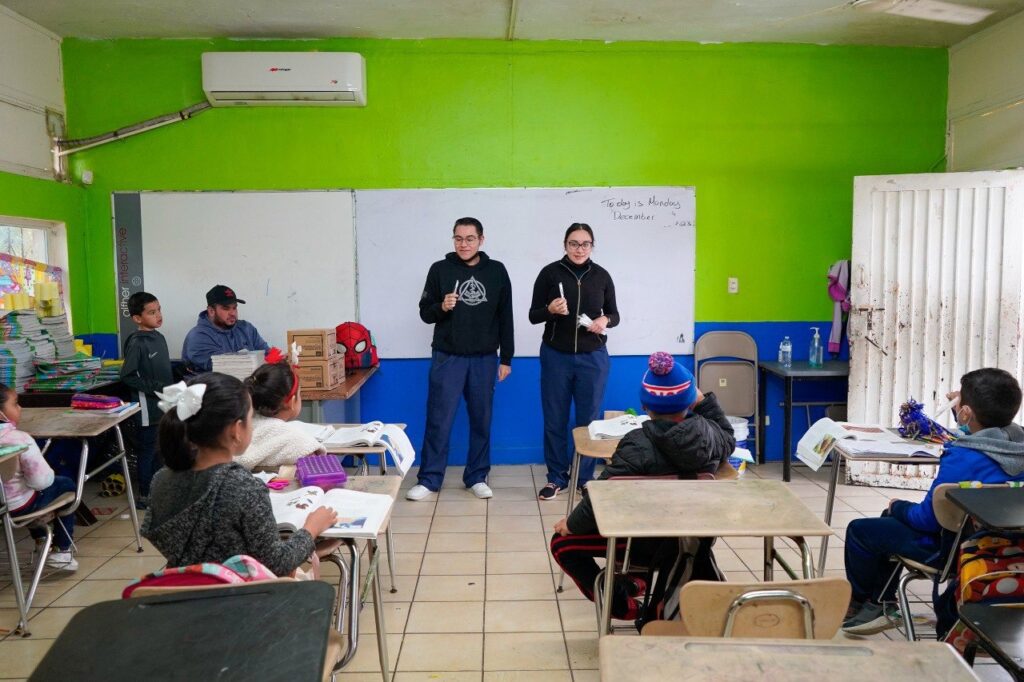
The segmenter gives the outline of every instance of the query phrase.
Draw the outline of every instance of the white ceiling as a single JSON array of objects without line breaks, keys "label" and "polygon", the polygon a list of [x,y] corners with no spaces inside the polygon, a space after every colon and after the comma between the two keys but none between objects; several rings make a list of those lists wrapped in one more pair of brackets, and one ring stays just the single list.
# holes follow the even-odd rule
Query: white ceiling
[{"label": "white ceiling", "polygon": [[86,38],[189,37],[319,38],[324,37],[409,38],[461,38],[559,40],[745,42],[949,46],[1024,9],[1024,0],[961,0],[961,4],[997,10],[987,21],[971,26],[958,26],[851,9],[845,0],[0,0],[1,4],[60,35]]}]

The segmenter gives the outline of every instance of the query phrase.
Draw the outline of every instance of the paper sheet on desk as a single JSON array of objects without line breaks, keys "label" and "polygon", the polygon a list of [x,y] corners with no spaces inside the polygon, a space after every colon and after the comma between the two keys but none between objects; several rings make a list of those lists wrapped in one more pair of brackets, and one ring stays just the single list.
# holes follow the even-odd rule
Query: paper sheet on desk
[{"label": "paper sheet on desk", "polygon": [[843,443],[843,449],[851,456],[863,455],[868,456],[889,456],[940,458],[942,450],[942,446],[938,444],[924,443],[867,441],[868,442],[851,441]]}]

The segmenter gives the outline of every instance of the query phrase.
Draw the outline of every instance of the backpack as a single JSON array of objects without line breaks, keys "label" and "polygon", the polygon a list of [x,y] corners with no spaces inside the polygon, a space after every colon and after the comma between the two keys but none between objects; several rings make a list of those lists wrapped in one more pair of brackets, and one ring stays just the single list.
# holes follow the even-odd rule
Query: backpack
[{"label": "backpack", "polygon": [[244,583],[278,579],[276,575],[253,557],[246,555],[237,555],[227,559],[222,563],[203,563],[180,567],[165,568],[154,572],[133,581],[122,591],[122,599],[130,598],[135,589],[141,587],[173,587]]},{"label": "backpack", "polygon": [[959,605],[966,603],[984,603],[989,604],[1012,603],[1020,604],[1024,599],[1024,533],[1002,533],[984,529],[961,543],[957,570],[943,594],[937,601],[937,614],[939,618],[939,633],[949,628],[944,640],[963,654],[966,646],[976,639],[976,635],[957,620],[956,610]]},{"label": "backpack", "polygon": [[679,594],[684,584],[692,580],[724,581],[724,577],[715,561],[712,549],[715,539],[684,537],[666,539],[657,547],[651,560],[647,578],[648,590],[644,600],[641,617],[636,624],[639,631],[646,623],[655,620],[680,620]]}]

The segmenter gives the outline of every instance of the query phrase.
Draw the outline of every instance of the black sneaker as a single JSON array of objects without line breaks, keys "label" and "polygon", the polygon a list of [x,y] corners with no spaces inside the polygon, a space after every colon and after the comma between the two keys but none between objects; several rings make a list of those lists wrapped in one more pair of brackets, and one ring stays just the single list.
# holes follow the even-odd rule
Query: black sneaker
[{"label": "black sneaker", "polygon": [[899,609],[894,604],[886,604],[882,605],[869,602],[865,602],[858,612],[844,621],[842,629],[845,633],[864,636],[878,633],[895,628],[900,624],[901,620]]},{"label": "black sneaker", "polygon": [[538,493],[538,499],[542,501],[550,501],[555,499],[558,494],[559,494],[565,491],[554,483],[547,483]]}]

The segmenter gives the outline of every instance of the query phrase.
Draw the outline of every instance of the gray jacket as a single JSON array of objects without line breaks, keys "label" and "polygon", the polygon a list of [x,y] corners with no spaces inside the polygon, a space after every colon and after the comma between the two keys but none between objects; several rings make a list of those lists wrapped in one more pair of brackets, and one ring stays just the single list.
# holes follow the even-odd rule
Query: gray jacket
[{"label": "gray jacket", "polygon": [[220,563],[234,555],[247,554],[259,561],[278,576],[285,576],[303,563],[314,552],[314,540],[307,530],[299,530],[286,540],[282,540],[273,515],[268,491],[264,485],[238,464],[228,463],[197,471],[174,471],[165,467],[156,474],[152,482],[150,506],[141,529],[142,535],[152,542],[173,568],[204,562]]}]

